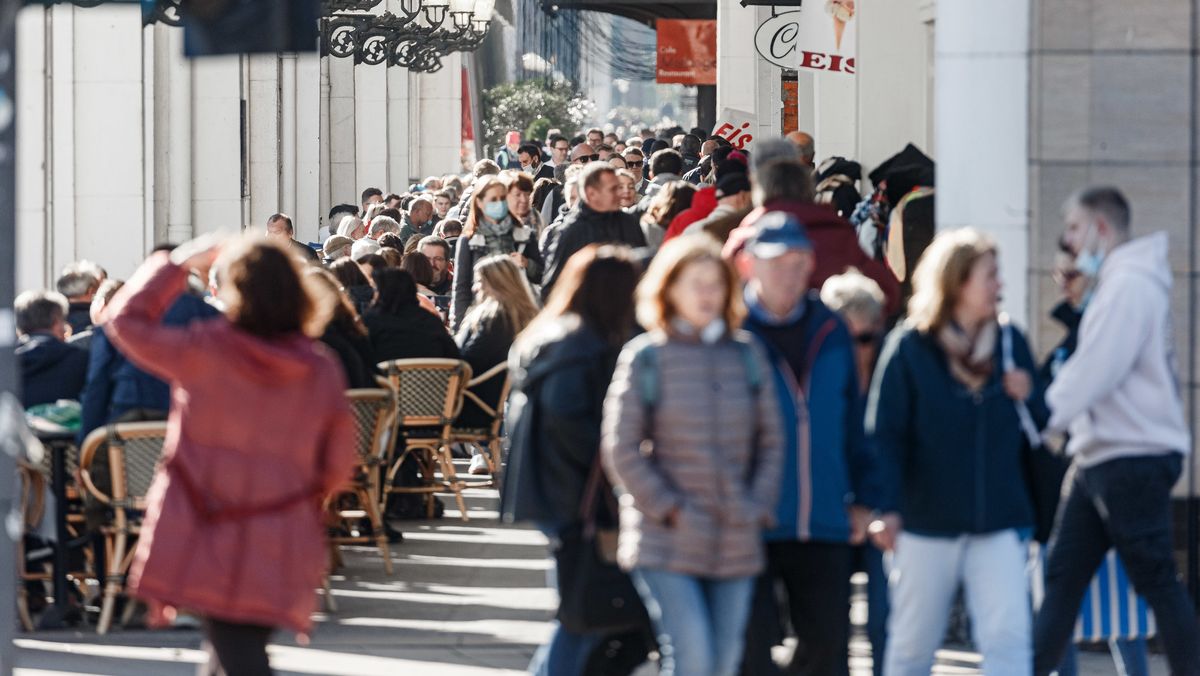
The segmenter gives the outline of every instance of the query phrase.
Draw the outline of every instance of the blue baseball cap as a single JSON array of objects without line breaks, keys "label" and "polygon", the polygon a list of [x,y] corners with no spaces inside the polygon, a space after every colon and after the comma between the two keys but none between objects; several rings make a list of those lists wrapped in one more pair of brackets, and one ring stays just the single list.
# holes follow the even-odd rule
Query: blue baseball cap
[{"label": "blue baseball cap", "polygon": [[766,213],[754,222],[756,231],[746,244],[746,251],[756,258],[763,259],[770,259],[778,257],[790,251],[805,250],[812,250],[812,244],[806,233],[804,226],[791,214],[779,211],[772,211]]}]

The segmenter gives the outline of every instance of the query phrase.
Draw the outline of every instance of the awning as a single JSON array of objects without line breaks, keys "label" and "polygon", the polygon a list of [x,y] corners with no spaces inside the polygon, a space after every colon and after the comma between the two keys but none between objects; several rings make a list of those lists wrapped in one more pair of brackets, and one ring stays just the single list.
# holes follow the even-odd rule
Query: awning
[{"label": "awning", "polygon": [[717,0],[677,0],[673,2],[662,2],[654,0],[542,0],[543,9],[552,12],[556,9],[576,9],[598,11],[625,17],[644,23],[650,24],[659,18],[690,19],[716,19]]}]

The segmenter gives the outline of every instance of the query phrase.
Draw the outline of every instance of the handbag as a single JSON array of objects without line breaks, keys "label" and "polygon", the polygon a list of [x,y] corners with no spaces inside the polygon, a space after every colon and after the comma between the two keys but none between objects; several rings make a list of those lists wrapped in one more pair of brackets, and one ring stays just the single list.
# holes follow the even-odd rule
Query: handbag
[{"label": "handbag", "polygon": [[[1048,542],[1054,523],[1063,481],[1068,465],[1064,458],[1049,451],[1042,443],[1041,435],[1025,402],[1017,400],[1016,407],[1025,440],[1022,449],[1022,463],[1034,513],[1034,539],[1041,544]],[[1013,353],[1012,327],[1008,322],[1001,322],[1003,367],[1006,374],[1016,369]]]},{"label": "handbag", "polygon": [[642,601],[629,576],[616,565],[616,529],[598,528],[596,521],[596,505],[601,496],[601,488],[607,486],[597,457],[590,472],[580,509],[580,522],[565,529],[560,536],[561,543],[555,553],[560,601],[557,619],[566,630],[575,633],[612,633],[649,627],[649,619]]}]

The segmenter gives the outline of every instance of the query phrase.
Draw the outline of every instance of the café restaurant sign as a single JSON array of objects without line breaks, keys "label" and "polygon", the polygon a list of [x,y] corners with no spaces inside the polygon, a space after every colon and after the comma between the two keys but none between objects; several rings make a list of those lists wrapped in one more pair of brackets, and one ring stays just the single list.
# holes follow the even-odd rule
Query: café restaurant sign
[{"label": "caf\u00e9 restaurant sign", "polygon": [[764,59],[783,68],[855,75],[856,69],[856,0],[818,0],[800,9],[778,13],[760,25],[755,35],[755,48]]}]

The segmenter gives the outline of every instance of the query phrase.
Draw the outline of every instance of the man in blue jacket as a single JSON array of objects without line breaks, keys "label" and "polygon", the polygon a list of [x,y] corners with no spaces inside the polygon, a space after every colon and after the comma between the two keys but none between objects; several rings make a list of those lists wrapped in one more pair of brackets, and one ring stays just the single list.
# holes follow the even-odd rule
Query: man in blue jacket
[{"label": "man in blue jacket", "polygon": [[851,336],[840,318],[822,303],[817,292],[807,290],[814,263],[812,245],[799,221],[784,212],[766,212],[755,225],[757,231],[736,261],[746,283],[745,293],[749,314],[744,327],[759,337],[774,358],[776,383],[788,433],[782,487],[774,529],[767,533],[768,570],[761,580],[747,643],[743,673],[768,674],[777,670],[770,657],[771,637],[760,629],[770,622],[775,581],[782,582],[787,592],[790,619],[799,639],[788,673],[836,676],[848,674],[849,607],[852,545],[863,542],[877,490],[876,467],[865,438],[863,405]]}]

